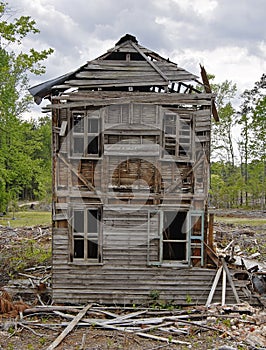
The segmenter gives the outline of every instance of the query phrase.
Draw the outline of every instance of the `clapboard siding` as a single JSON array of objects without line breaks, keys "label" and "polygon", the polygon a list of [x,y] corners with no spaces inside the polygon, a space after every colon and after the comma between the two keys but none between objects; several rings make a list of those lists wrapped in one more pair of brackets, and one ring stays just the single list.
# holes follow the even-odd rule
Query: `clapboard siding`
[{"label": "clapboard siding", "polygon": [[[147,266],[147,246],[134,247],[147,242],[147,233],[144,226],[140,225],[133,238],[125,232],[110,232],[110,225],[104,235],[103,264],[86,264],[70,263],[68,253],[68,229],[55,229],[53,236],[53,298],[55,302],[77,303],[94,302],[100,302],[108,304],[146,304],[151,302],[150,293],[155,290],[159,292],[160,300],[165,301],[167,300],[179,305],[184,305],[191,299],[191,303],[204,304],[207,299],[216,271],[211,269],[197,268],[157,267]],[[111,216],[107,222],[113,219],[116,225],[120,225],[119,215],[111,210],[106,212]],[[221,281],[217,288],[213,301],[218,303],[221,299]],[[227,295],[227,302],[234,302],[232,292],[228,286]],[[126,226],[133,228],[137,220],[128,220]],[[155,215],[152,219],[152,227],[157,227],[158,220]],[[137,213],[132,213],[132,218],[139,219]],[[142,222],[148,213],[142,213]]]},{"label": "clapboard siding", "polygon": [[[86,271],[80,267],[71,266],[71,269],[54,271],[53,288],[53,296],[55,301],[58,300],[65,302],[91,302],[100,301],[109,304],[117,303],[119,304],[146,303],[151,302],[150,293],[155,290],[159,292],[160,300],[170,300],[174,303],[181,305],[187,304],[191,297],[191,303],[205,304],[209,294],[216,271],[208,269],[187,269],[179,270],[172,268],[161,268],[133,269],[109,268],[105,267]],[[221,302],[221,283],[219,283],[213,300],[215,302]],[[232,291],[227,287],[227,303],[234,302]]]},{"label": "clapboard siding", "polygon": [[[97,302],[127,304],[148,302],[151,290],[159,290],[161,300],[173,301],[178,304],[185,304],[190,297],[196,303],[205,303],[216,270],[189,268],[189,245],[172,238],[167,240],[163,226],[166,222],[170,224],[164,211],[186,211],[177,218],[183,223],[174,222],[170,229],[170,236],[175,237],[175,229],[181,231],[182,224],[187,225],[192,210],[200,210],[207,217],[207,197],[209,177],[211,116],[214,106],[214,94],[197,90],[198,77],[152,51],[141,46],[133,36],[127,34],[110,51],[80,67],[75,71],[32,89],[37,100],[48,95],[51,101],[52,119],[53,143],[53,293],[55,302]],[[202,236],[207,239],[207,221]],[[89,215],[97,216],[97,225]],[[220,284],[217,289],[218,297],[221,290]],[[180,254],[178,246],[184,250]],[[170,259],[175,266],[168,264]],[[169,244],[174,251],[173,257]],[[189,239],[188,231],[185,240]]]}]

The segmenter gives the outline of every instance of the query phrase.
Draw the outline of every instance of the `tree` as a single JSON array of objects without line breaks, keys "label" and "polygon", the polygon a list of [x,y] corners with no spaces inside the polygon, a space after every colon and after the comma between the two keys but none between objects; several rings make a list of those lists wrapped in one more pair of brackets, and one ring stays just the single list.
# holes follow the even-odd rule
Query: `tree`
[{"label": "tree", "polygon": [[239,147],[241,158],[242,173],[245,180],[245,185],[246,189],[245,194],[245,198],[246,206],[248,203],[248,193],[249,171],[248,173],[249,163],[256,159],[264,163],[264,177],[265,175],[265,129],[266,131],[265,122],[265,98],[266,80],[266,76],[264,73],[260,80],[254,84],[254,87],[250,90],[245,90],[241,97],[243,101],[240,107],[238,122],[241,127],[241,140],[239,140]]},{"label": "tree", "polygon": [[0,181],[0,210],[5,210],[9,201],[17,198],[22,193],[24,188],[32,181],[32,174],[35,164],[33,154],[29,152],[29,147],[26,147],[25,140],[26,131],[29,126],[22,119],[22,114],[29,109],[32,99],[27,92],[28,86],[28,74],[31,73],[38,75],[44,73],[45,69],[41,62],[53,52],[52,49],[37,51],[33,48],[27,53],[18,51],[26,35],[39,33],[35,21],[28,16],[22,16],[18,18],[13,18],[11,10],[5,1],[0,1],[0,79],[1,83],[0,88]]},{"label": "tree", "polygon": [[212,91],[217,94],[216,99],[216,103],[220,121],[212,126],[212,157],[219,160],[231,164],[234,168],[235,160],[234,146],[233,135],[233,128],[236,122],[236,112],[232,105],[232,101],[235,97],[237,89],[236,85],[231,81],[226,80],[220,84],[211,84]]}]

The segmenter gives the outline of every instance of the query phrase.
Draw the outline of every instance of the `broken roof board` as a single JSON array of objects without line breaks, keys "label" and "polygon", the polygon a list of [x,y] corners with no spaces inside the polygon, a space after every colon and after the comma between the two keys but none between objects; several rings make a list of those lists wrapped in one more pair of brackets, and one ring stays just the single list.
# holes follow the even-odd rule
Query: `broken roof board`
[{"label": "broken roof board", "polygon": [[[136,40],[131,39],[121,43],[103,55],[78,68],[77,70],[45,82],[29,89],[30,93],[34,96],[36,103],[40,103],[41,99],[51,94],[52,88],[60,86],[60,91],[64,91],[70,87],[80,87],[92,89],[102,87],[148,86],[163,86],[167,87],[171,82],[187,81],[196,80],[197,76],[185,70],[154,52],[139,45]],[[122,56],[130,53],[136,55],[134,60],[122,59]],[[122,55],[120,60],[118,55]]]}]

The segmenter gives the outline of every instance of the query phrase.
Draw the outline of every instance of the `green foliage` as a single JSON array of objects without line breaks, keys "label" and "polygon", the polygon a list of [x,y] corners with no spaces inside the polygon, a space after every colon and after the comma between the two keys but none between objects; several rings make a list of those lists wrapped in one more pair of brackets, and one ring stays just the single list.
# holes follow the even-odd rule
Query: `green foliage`
[{"label": "green foliage", "polygon": [[151,290],[149,296],[153,301],[158,301],[160,296],[160,292],[157,290]]},{"label": "green foliage", "polygon": [[192,300],[191,296],[188,294],[186,296],[186,302],[187,304],[191,304]]},{"label": "green foliage", "polygon": [[44,73],[44,66],[40,63],[44,60],[52,53],[52,49],[44,50],[39,52],[32,48],[28,53],[18,51],[20,47],[27,35],[39,33],[35,21],[28,16],[22,16],[18,18],[13,18],[12,11],[5,1],[0,1],[0,79],[1,83],[0,90],[0,211],[6,211],[9,203],[15,201],[26,198],[31,199],[37,199],[42,198],[46,195],[51,183],[50,176],[51,163],[50,128],[50,122],[47,117],[41,118],[40,122],[32,121],[26,121],[22,119],[22,114],[29,109],[32,99],[27,92],[28,84],[28,73],[39,74]]},{"label": "green foliage", "polygon": [[51,257],[51,248],[42,247],[40,244],[33,239],[23,239],[18,246],[13,245],[9,253],[10,255],[6,254],[5,258],[5,262],[2,262],[2,267],[5,263],[6,267],[5,271],[11,276],[14,276],[15,274],[24,270],[25,268],[43,264],[49,261]]},{"label": "green foliage", "polygon": [[[236,96],[236,85],[230,81],[226,81],[220,84],[212,84],[212,90],[217,93],[216,104],[217,104],[220,122],[212,125],[212,141],[211,145],[213,162],[211,168],[211,183],[210,196],[212,205],[219,208],[244,207],[259,208],[264,209],[266,201],[266,153],[265,149],[266,137],[266,99],[265,95],[266,79],[265,73],[259,81],[254,83],[254,88],[250,90],[246,90],[241,96],[241,105],[237,111],[233,106],[233,101]],[[241,137],[237,140],[233,138],[234,132],[236,126],[241,133]],[[238,151],[240,159],[236,158],[236,144],[238,147]]]},{"label": "green foliage", "polygon": [[232,102],[235,97],[237,89],[236,85],[231,81],[226,80],[220,84],[212,84],[212,90],[217,94],[216,99],[216,105],[217,105],[220,122],[212,124],[212,141],[211,145],[212,151],[212,158],[214,158],[224,162],[228,162],[234,165],[235,159],[235,155],[233,143],[233,128],[236,122],[236,112],[233,107]]},{"label": "green foliage", "polygon": [[262,182],[264,183],[261,194],[260,205],[262,209],[265,208],[266,196],[265,182],[266,170],[265,156],[266,130],[266,100],[265,96],[266,82],[266,76],[264,73],[260,80],[256,82],[251,90],[245,90],[241,97],[243,101],[240,107],[238,122],[241,128],[241,138],[239,141],[239,148],[241,159],[241,167],[243,176],[245,183],[245,204],[250,206],[250,195],[249,191],[251,187],[250,184],[250,164],[256,161],[262,164],[262,171],[260,175],[263,179]]}]

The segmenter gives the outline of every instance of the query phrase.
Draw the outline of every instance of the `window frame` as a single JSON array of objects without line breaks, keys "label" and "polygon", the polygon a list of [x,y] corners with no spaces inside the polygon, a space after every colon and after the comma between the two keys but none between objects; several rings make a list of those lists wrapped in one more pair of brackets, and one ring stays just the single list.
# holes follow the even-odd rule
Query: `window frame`
[{"label": "window frame", "polygon": [[[71,208],[71,213],[69,225],[70,233],[70,263],[94,264],[102,264],[102,207],[96,206],[76,206]],[[96,220],[97,226],[97,232],[89,232],[88,221],[89,211],[97,211],[97,216]],[[74,224],[75,216],[75,212],[79,212],[83,213],[83,222],[82,224],[83,228],[83,232],[75,232],[75,222]],[[88,253],[90,240],[94,240],[97,245],[97,257],[89,257]],[[83,241],[83,257],[75,257],[75,241]]]},{"label": "window frame", "polygon": [[[70,158],[100,158],[102,154],[102,139],[101,135],[102,127],[102,120],[101,115],[99,111],[95,112],[89,112],[74,110],[71,114],[71,128],[70,151]],[[93,147],[91,144],[91,142],[96,139],[97,145],[97,152],[89,152],[89,146]],[[96,120],[98,122],[97,126],[97,130],[90,130],[90,122]],[[76,125],[75,122],[75,118],[79,117],[82,122],[80,126],[80,130],[75,130]],[[75,150],[75,141],[79,141],[81,142],[81,146],[76,146],[82,148],[80,152]],[[89,143],[88,141],[90,137],[93,140]]]},{"label": "window frame", "polygon": [[[182,267],[189,267],[189,249],[190,245],[189,238],[189,210],[180,210],[172,208],[167,208],[158,212],[158,229],[157,233],[150,229],[151,224],[150,221],[152,214],[154,215],[154,212],[152,211],[148,213],[148,234],[147,257],[147,266],[154,266],[171,267],[175,266]],[[181,212],[186,214],[186,217],[184,221],[185,225],[186,239],[184,240],[163,240],[164,224],[164,218],[165,212],[174,212],[177,214]],[[169,260],[163,259],[163,242],[181,243],[185,243],[185,260]],[[158,246],[158,259],[152,259],[151,254],[151,244],[152,240],[158,243],[153,243]]]},{"label": "window frame", "polygon": [[[167,265],[167,264],[171,265],[176,264],[184,264],[188,265],[188,254],[189,242],[188,221],[188,211],[183,210],[181,211],[179,210],[169,209],[161,212],[160,223],[160,260],[163,265]],[[165,226],[164,228],[165,214],[165,213],[169,212],[175,212],[177,216],[180,212],[187,214],[184,221],[186,238],[184,239],[164,239],[164,234]],[[173,259],[165,259],[163,258],[164,252],[164,243],[185,243],[185,259],[179,259],[181,260]]]},{"label": "window frame", "polygon": [[[164,111],[162,115],[162,128],[163,132],[162,149],[162,158],[169,159],[179,159],[189,161],[193,161],[193,143],[194,145],[192,116],[189,116],[189,118],[183,118],[177,113],[169,111]],[[175,125],[172,125],[165,120],[169,118],[175,119]],[[166,130],[172,128],[171,132],[175,131],[175,133],[170,133],[170,130]],[[188,152],[183,153],[186,148]]]},{"label": "window frame", "polygon": [[[200,267],[204,266],[204,232],[205,220],[204,211],[202,210],[191,210],[189,213],[189,239],[188,256],[189,266],[193,266],[192,260],[199,260],[200,262]],[[197,221],[198,220],[194,221],[193,218],[200,219],[200,222],[198,226],[200,226],[199,230],[196,231],[195,228]],[[194,249],[198,249],[200,251],[200,255],[193,255],[193,251]]]}]

